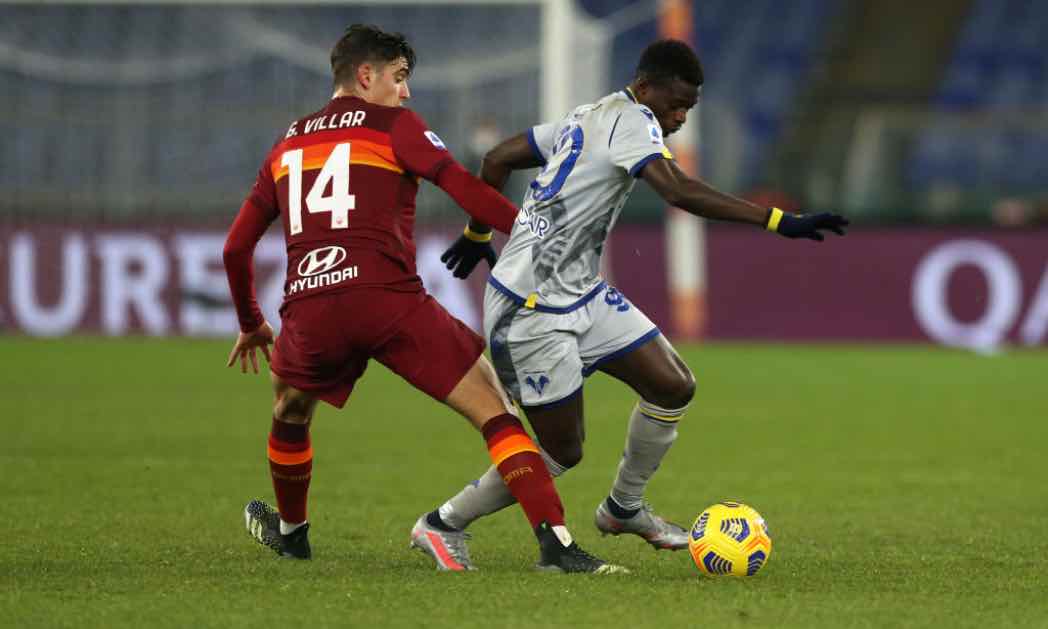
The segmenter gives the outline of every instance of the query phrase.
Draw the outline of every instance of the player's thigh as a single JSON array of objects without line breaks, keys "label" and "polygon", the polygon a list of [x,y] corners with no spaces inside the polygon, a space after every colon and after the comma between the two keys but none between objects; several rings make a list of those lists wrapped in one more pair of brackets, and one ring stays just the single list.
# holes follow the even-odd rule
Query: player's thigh
[{"label": "player's thigh", "polygon": [[[473,371],[484,348],[483,339],[460,321],[452,316],[431,296],[425,295],[421,302],[398,320],[387,335],[372,351],[372,357],[420,390],[441,402],[445,402],[457,385]],[[486,377],[481,369],[469,381],[482,389]],[[492,399],[498,400],[498,392],[490,391]]]},{"label": "player's thigh", "polygon": [[579,328],[585,325],[584,318],[576,312],[564,314],[545,313],[521,307],[508,300],[500,301],[489,296],[485,303],[485,322],[492,359],[499,378],[509,395],[527,409],[552,405],[579,393],[583,382],[577,338]]},{"label": "player's thigh", "polygon": [[647,401],[662,406],[674,408],[688,403],[694,391],[694,378],[690,370],[668,341],[646,315],[613,287],[609,287],[602,298],[595,299],[590,307],[594,324],[580,340],[585,376],[599,370],[625,382]]},{"label": "player's thigh", "polygon": [[695,380],[691,371],[664,336],[658,335],[626,354],[600,365],[599,370],[612,376],[628,385],[645,401],[667,408],[679,408],[688,404],[694,395],[695,387]]},{"label": "player's thigh", "polygon": [[473,366],[453,389],[445,400],[446,404],[470,421],[479,431],[487,421],[496,416],[508,413],[516,415],[516,410],[504,391],[492,366],[485,356],[480,355]]},{"label": "player's thigh", "polygon": [[[371,329],[370,322],[354,320],[352,313],[359,311],[360,303],[368,303],[359,292],[347,292],[328,295],[320,295],[291,302],[285,306],[282,315],[282,328],[275,342],[271,371],[280,381],[282,390],[296,390],[340,408],[344,405],[356,382],[365,373],[368,357],[365,339],[354,338],[363,330]],[[299,396],[293,396],[288,400],[297,400]],[[280,406],[278,390],[278,411]]]}]

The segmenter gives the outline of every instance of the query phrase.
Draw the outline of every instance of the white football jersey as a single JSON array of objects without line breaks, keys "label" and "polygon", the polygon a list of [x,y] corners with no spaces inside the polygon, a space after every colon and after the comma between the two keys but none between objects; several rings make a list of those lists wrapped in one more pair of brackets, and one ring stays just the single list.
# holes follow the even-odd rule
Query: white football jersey
[{"label": "white football jersey", "polygon": [[532,149],[546,164],[526,192],[516,223],[489,280],[493,287],[519,303],[544,311],[567,312],[579,307],[596,294],[603,285],[600,275],[600,260],[606,240],[633,188],[643,166],[652,160],[673,157],[664,144],[661,126],[649,108],[637,103],[629,91],[619,91],[603,98],[596,103],[579,106],[560,122],[535,126],[527,132]]}]

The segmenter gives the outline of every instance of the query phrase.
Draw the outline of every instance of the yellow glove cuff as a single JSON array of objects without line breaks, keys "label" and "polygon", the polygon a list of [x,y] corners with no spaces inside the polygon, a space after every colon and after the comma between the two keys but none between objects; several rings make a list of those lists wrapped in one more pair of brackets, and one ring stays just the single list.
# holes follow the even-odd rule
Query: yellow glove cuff
[{"label": "yellow glove cuff", "polygon": [[778,208],[772,207],[766,226],[767,231],[777,232],[779,224],[783,216],[783,211]]},{"label": "yellow glove cuff", "polygon": [[482,243],[491,241],[493,236],[492,230],[485,233],[474,232],[467,224],[463,232],[466,238],[475,242]]}]

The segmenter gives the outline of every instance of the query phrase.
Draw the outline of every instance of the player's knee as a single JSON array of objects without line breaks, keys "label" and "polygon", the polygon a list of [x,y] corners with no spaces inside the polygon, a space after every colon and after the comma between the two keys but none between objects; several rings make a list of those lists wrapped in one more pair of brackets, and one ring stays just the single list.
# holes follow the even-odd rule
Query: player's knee
[{"label": "player's knee", "polygon": [[583,451],[581,442],[557,444],[554,448],[545,448],[548,455],[558,464],[567,469],[573,468],[579,464],[583,457]]},{"label": "player's knee", "polygon": [[682,408],[690,403],[694,396],[696,387],[696,383],[693,373],[688,369],[683,369],[675,372],[674,376],[661,383],[658,390],[649,402],[668,409]]},{"label": "player's knee", "polygon": [[310,400],[293,395],[285,394],[277,399],[274,405],[273,415],[276,420],[287,423],[298,424],[302,424],[310,422],[315,404]]}]

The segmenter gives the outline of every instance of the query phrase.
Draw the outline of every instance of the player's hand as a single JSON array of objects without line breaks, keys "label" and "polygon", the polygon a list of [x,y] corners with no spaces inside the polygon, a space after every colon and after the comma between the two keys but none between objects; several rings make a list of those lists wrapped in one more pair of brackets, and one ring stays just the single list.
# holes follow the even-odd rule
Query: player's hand
[{"label": "player's hand", "polygon": [[480,241],[471,236],[472,232],[462,234],[440,258],[445,263],[446,268],[453,271],[453,276],[460,279],[465,279],[470,275],[478,263],[483,259],[487,260],[489,268],[494,266],[498,259],[490,240],[490,231],[487,235],[487,240]]},{"label": "player's hand", "polygon": [[785,213],[777,208],[771,208],[766,228],[789,238],[806,238],[818,241],[824,241],[824,235],[820,230],[829,231],[841,236],[845,235],[844,227],[849,226],[849,221],[842,216],[830,213],[823,213],[811,215]]},{"label": "player's hand", "polygon": [[241,332],[239,335],[227,362],[227,367],[232,367],[239,358],[242,373],[247,373],[247,364],[249,359],[254,373],[259,373],[255,349],[260,349],[267,362],[272,363],[268,346],[274,342],[274,336],[272,327],[264,321],[257,329],[249,333]]}]

